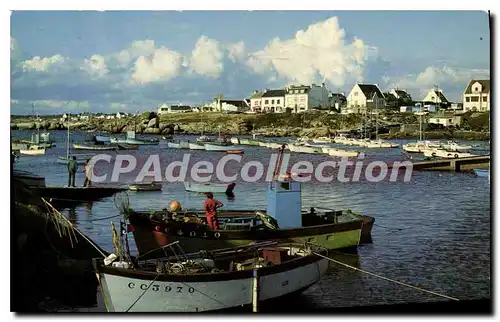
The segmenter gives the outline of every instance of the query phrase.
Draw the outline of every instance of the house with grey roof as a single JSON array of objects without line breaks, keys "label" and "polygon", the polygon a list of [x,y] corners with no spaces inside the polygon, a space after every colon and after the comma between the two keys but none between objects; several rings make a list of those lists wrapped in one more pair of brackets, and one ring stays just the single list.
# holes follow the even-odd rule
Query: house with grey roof
[{"label": "house with grey roof", "polygon": [[262,112],[270,112],[281,113],[285,112],[285,90],[281,89],[275,89],[271,90],[265,90],[262,96]]},{"label": "house with grey roof", "polygon": [[491,87],[489,79],[477,80],[473,79],[469,81],[469,82],[463,93],[463,112],[472,111],[490,111],[490,95]]},{"label": "house with grey roof", "polygon": [[250,110],[253,112],[259,113],[262,112],[262,98],[263,92],[257,90],[256,89],[250,97]]},{"label": "house with grey roof", "polygon": [[363,113],[368,110],[373,110],[379,108],[384,108],[385,104],[385,99],[384,95],[380,89],[377,84],[362,84],[358,83],[354,85],[347,98],[347,108],[342,111],[343,114],[358,113]]}]

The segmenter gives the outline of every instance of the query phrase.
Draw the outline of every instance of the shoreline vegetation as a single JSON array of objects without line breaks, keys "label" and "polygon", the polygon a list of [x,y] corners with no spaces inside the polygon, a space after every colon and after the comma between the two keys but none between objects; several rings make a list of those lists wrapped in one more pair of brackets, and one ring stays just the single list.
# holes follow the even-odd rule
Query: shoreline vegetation
[{"label": "shoreline vegetation", "polygon": [[[312,112],[297,114],[229,114],[214,112],[192,113],[177,113],[158,116],[155,112],[145,112],[140,115],[116,119],[106,119],[92,118],[88,120],[71,120],[69,125],[71,130],[102,132],[112,134],[126,133],[128,131],[134,131],[138,134],[163,135],[198,135],[203,134],[216,135],[220,133],[224,135],[248,135],[255,134],[267,137],[298,137],[307,136],[312,138],[323,136],[334,136],[336,132],[362,130],[365,123],[372,138],[375,130],[375,122],[378,122],[379,138],[384,139],[419,139],[419,117],[411,113],[380,113],[376,121],[374,116],[369,116],[365,119],[363,115],[355,114],[344,115],[340,114],[329,114],[322,112]],[[452,139],[486,141],[490,139],[489,124],[489,113],[476,113],[468,112],[462,114],[462,123],[460,127],[443,127],[423,121],[423,138],[428,139]],[[45,130],[67,130],[67,122],[56,116],[42,116],[37,123],[29,116],[11,116],[11,129],[28,130],[38,129]]]}]

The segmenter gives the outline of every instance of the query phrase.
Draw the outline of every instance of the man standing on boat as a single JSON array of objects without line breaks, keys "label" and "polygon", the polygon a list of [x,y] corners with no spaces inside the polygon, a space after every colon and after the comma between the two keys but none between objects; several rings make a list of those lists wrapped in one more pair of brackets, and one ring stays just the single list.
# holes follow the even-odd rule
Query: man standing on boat
[{"label": "man standing on boat", "polygon": [[212,230],[219,230],[217,214],[217,209],[223,206],[223,203],[213,198],[213,194],[211,192],[207,192],[209,193],[206,193],[207,198],[204,204],[204,209],[206,214],[207,224]]},{"label": "man standing on boat", "polygon": [[76,172],[78,167],[75,156],[74,156],[68,160],[68,170],[69,176],[68,187],[75,187],[75,180]]}]

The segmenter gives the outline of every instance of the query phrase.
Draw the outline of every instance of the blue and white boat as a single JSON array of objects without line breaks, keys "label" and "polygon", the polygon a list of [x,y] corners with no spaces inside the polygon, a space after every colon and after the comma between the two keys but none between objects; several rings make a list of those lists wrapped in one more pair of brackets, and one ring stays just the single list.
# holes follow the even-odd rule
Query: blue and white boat
[{"label": "blue and white boat", "polygon": [[473,169],[473,170],[476,175],[476,176],[481,177],[488,177],[490,176],[490,172],[489,169]]}]

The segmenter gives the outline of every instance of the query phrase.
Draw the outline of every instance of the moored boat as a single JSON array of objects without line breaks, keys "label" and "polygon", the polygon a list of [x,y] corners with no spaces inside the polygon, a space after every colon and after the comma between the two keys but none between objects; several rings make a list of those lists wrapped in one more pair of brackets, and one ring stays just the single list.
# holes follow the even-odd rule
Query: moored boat
[{"label": "moored boat", "polygon": [[481,177],[488,177],[490,176],[490,172],[489,169],[473,169],[474,172],[476,176]]},{"label": "moored boat", "polygon": [[185,190],[190,192],[205,193],[209,192],[214,193],[225,193],[232,192],[234,189],[235,184],[234,183],[230,184],[214,183],[206,182],[208,183],[199,183],[187,181],[184,182]]},{"label": "moored boat", "polygon": [[326,144],[332,143],[332,142],[331,138],[327,137],[319,137],[317,138],[313,138],[312,141],[313,143]]},{"label": "moored boat", "polygon": [[189,149],[194,150],[205,150],[205,145],[203,144],[194,143],[190,142],[188,146],[189,146]]},{"label": "moored boat", "polygon": [[20,149],[19,152],[20,154],[25,155],[34,156],[41,155],[45,155],[46,149],[37,145],[32,145],[27,149]]},{"label": "moored boat", "polygon": [[115,145],[97,145],[79,144],[75,143],[72,145],[73,149],[80,150],[84,150],[103,151],[107,151],[116,150],[119,148]]},{"label": "moored boat", "polygon": [[[192,312],[215,311],[252,305],[302,292],[317,282],[325,275],[328,268],[327,252],[322,248],[312,245],[266,243],[231,249],[223,249],[214,251],[193,253],[185,255],[184,247],[175,251],[179,256],[144,261],[134,260],[127,261],[121,260],[109,263],[102,259],[94,259],[93,262],[107,311],[120,312]],[[254,288],[259,290],[257,295],[252,291]],[[254,273],[257,268],[259,273],[254,278]]]},{"label": "moored boat", "polygon": [[202,244],[205,249],[214,249],[246,245],[253,242],[269,240],[291,241],[301,243],[309,242],[331,249],[336,249],[357,247],[360,243],[371,242],[371,234],[374,218],[354,213],[349,210],[343,211],[330,210],[322,212],[312,209],[302,212],[301,200],[300,183],[286,179],[273,180],[268,187],[268,203],[266,211],[258,210],[218,210],[219,230],[213,230],[205,223],[205,214],[203,210],[198,210],[183,212],[178,210],[174,216],[166,210],[154,212],[149,211],[143,212],[131,210],[127,210],[127,218],[132,228],[137,248],[141,254],[154,254],[155,250],[171,242],[179,241],[182,246],[187,251],[197,251]]},{"label": "moored boat", "polygon": [[119,150],[135,150],[139,149],[139,145],[134,144],[122,143],[118,143],[117,146]]},{"label": "moored boat", "polygon": [[294,144],[289,144],[288,147],[291,152],[301,153],[305,153],[316,154],[322,153],[322,148],[320,147],[313,147],[300,145]]},{"label": "moored boat", "polygon": [[433,148],[435,149],[427,149],[423,150],[423,153],[425,157],[430,158],[449,158],[447,159],[471,157],[477,156],[476,155],[466,152],[450,151],[446,151],[448,150],[437,148]]},{"label": "moored boat", "polygon": [[188,141],[176,141],[174,142],[167,142],[167,144],[168,148],[181,149],[188,149],[190,148],[189,143]]},{"label": "moored boat", "polygon": [[206,143],[205,146],[205,150],[208,151],[223,151],[238,150],[238,147],[234,145],[220,144],[216,144],[215,142],[213,143]]},{"label": "moored boat", "polygon": [[329,156],[346,157],[356,157],[360,154],[359,153],[358,151],[350,150],[345,150],[334,148],[322,148],[322,152],[331,155]]},{"label": "moored boat", "polygon": [[444,149],[450,151],[464,152],[468,151],[472,149],[472,146],[468,145],[461,145],[456,142],[452,141],[448,141],[440,146]]},{"label": "moored boat", "polygon": [[129,190],[136,191],[161,191],[162,189],[162,183],[160,182],[153,182],[149,183],[139,183],[133,184],[129,186]]}]

